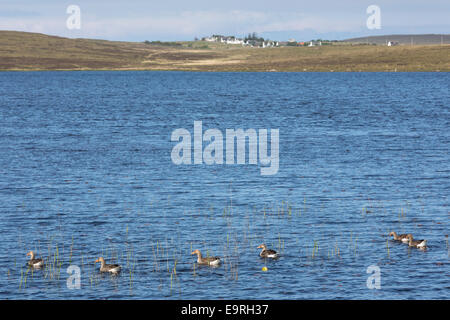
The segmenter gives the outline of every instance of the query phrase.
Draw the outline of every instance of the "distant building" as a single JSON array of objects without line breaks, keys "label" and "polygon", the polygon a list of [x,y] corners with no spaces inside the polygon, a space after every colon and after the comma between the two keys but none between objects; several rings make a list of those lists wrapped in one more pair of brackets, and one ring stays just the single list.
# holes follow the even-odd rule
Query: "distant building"
[{"label": "distant building", "polygon": [[262,42],[262,46],[263,48],[270,47],[275,47],[279,46],[278,42],[276,41],[267,40]]},{"label": "distant building", "polygon": [[312,41],[314,40],[310,41],[309,45],[307,46],[311,47],[316,46],[321,46],[322,44],[322,42],[320,41]]},{"label": "distant building", "polygon": [[390,41],[387,43],[387,46],[394,46],[398,45],[398,42]]}]

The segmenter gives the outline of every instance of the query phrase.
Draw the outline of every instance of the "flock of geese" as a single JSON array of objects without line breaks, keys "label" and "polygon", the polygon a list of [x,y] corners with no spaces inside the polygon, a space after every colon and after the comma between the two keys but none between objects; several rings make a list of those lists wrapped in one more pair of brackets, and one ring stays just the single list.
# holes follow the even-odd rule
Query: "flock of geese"
[{"label": "flock of geese", "polygon": [[393,236],[393,237],[395,241],[399,241],[403,243],[408,243],[409,247],[413,247],[421,249],[425,249],[426,247],[427,240],[414,240],[412,234],[402,234],[398,235],[396,232],[392,231],[393,232],[390,232],[389,236]]},{"label": "flock of geese", "polygon": [[[393,231],[389,233],[390,238],[392,236],[395,241],[399,241],[403,243],[407,243],[410,247],[414,247],[420,249],[426,249],[427,240],[414,240],[412,234],[401,234],[399,235]],[[203,257],[200,251],[197,249],[190,254],[193,255],[197,255],[197,264],[202,265],[212,266],[216,266],[220,265],[221,261],[220,257],[214,256],[207,257]],[[107,272],[113,274],[118,274],[121,270],[121,266],[117,264],[106,264],[106,263],[103,257],[99,257],[94,263],[100,263],[100,272]],[[256,248],[261,249],[259,256],[263,258],[267,258],[274,259],[278,258],[278,253],[274,250],[266,248],[268,247],[264,244],[261,244]],[[33,268],[38,269],[44,266],[44,260],[41,258],[35,258],[35,254],[32,250],[26,254],[31,257],[27,264]]]},{"label": "flock of geese", "polygon": [[[215,256],[213,257],[203,257],[200,251],[197,249],[192,252],[191,255],[197,254],[197,264],[202,265],[212,266],[216,266],[220,265],[221,261],[220,257]],[[121,266],[117,264],[106,264],[106,263],[103,257],[99,257],[94,263],[100,263],[100,272],[107,272],[113,274],[118,274],[121,270]],[[35,252],[31,251],[27,253],[27,256],[30,256],[30,260],[28,261],[28,265],[32,268],[39,269],[44,266],[44,260],[41,258],[35,258]],[[259,255],[263,258],[269,258],[274,259],[278,258],[278,254],[275,250],[267,249],[266,244],[262,244],[256,248],[262,249]]]}]

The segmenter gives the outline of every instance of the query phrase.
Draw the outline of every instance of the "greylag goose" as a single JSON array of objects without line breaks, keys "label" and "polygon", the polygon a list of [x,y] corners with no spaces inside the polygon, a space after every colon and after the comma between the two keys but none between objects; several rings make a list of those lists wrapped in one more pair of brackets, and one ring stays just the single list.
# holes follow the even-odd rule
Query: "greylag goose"
[{"label": "greylag goose", "polygon": [[422,248],[426,248],[426,244],[427,240],[414,240],[412,235],[410,234],[408,234],[409,243],[409,247],[414,247],[424,249]]},{"label": "greylag goose", "polygon": [[275,250],[267,249],[266,245],[264,244],[262,244],[257,247],[259,250],[261,247],[262,251],[260,253],[260,257],[267,258],[272,258],[274,259],[278,257],[278,255],[276,251]]},{"label": "greylag goose", "polygon": [[109,272],[113,274],[116,274],[120,272],[121,270],[121,266],[117,264],[106,264],[104,259],[103,257],[99,257],[95,262],[95,263],[100,262],[101,264],[100,268],[100,272]]},{"label": "greylag goose", "polygon": [[31,251],[27,253],[27,256],[30,256],[30,261],[29,259],[28,264],[30,267],[37,268],[41,268],[44,264],[44,263],[43,259],[39,258],[35,258],[35,253],[32,251]]},{"label": "greylag goose", "polygon": [[400,241],[404,243],[408,243],[409,239],[408,238],[408,234],[403,234],[397,235],[397,233],[393,231],[389,233],[389,236],[393,236],[395,241]]},{"label": "greylag goose", "polygon": [[191,255],[196,254],[197,256],[197,263],[200,265],[206,265],[215,266],[219,265],[221,260],[220,259],[219,257],[202,257],[201,252],[197,249],[192,252]]}]

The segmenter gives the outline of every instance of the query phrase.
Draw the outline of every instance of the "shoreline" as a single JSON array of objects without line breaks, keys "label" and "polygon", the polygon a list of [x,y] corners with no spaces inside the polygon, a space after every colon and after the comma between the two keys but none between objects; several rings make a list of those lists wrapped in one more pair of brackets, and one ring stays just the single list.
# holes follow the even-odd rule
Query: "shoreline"
[{"label": "shoreline", "polygon": [[441,70],[425,70],[393,71],[372,71],[368,70],[360,71],[262,71],[250,71],[246,70],[238,71],[226,71],[204,70],[182,70],[160,69],[86,69],[82,70],[78,69],[32,69],[34,70],[26,69],[11,69],[9,70],[0,70],[1,73],[12,72],[80,72],[173,72],[196,73],[446,73],[450,72],[450,70],[441,71]]}]

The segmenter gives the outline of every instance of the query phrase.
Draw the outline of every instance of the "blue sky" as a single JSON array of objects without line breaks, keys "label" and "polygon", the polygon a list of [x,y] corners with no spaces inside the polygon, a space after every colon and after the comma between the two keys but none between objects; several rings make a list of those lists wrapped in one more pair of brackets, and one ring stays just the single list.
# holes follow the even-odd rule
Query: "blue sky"
[{"label": "blue sky", "polygon": [[[50,0],[0,0],[0,30],[13,30],[35,32],[63,36],[135,41],[152,40],[187,40],[212,34],[219,34],[243,36],[250,32],[256,32],[264,37],[279,40],[294,38],[300,41],[318,38],[331,39],[343,39],[352,37],[385,34],[416,33],[450,33],[450,0],[368,0],[318,0],[314,1],[290,0],[229,0],[223,1],[191,0],[137,1],[73,0],[68,1]],[[78,5],[81,10],[81,30],[69,30],[66,26],[67,15],[66,10],[69,5]],[[366,10],[369,5],[378,5],[381,10],[381,30],[369,30],[366,26],[367,15]]]}]

